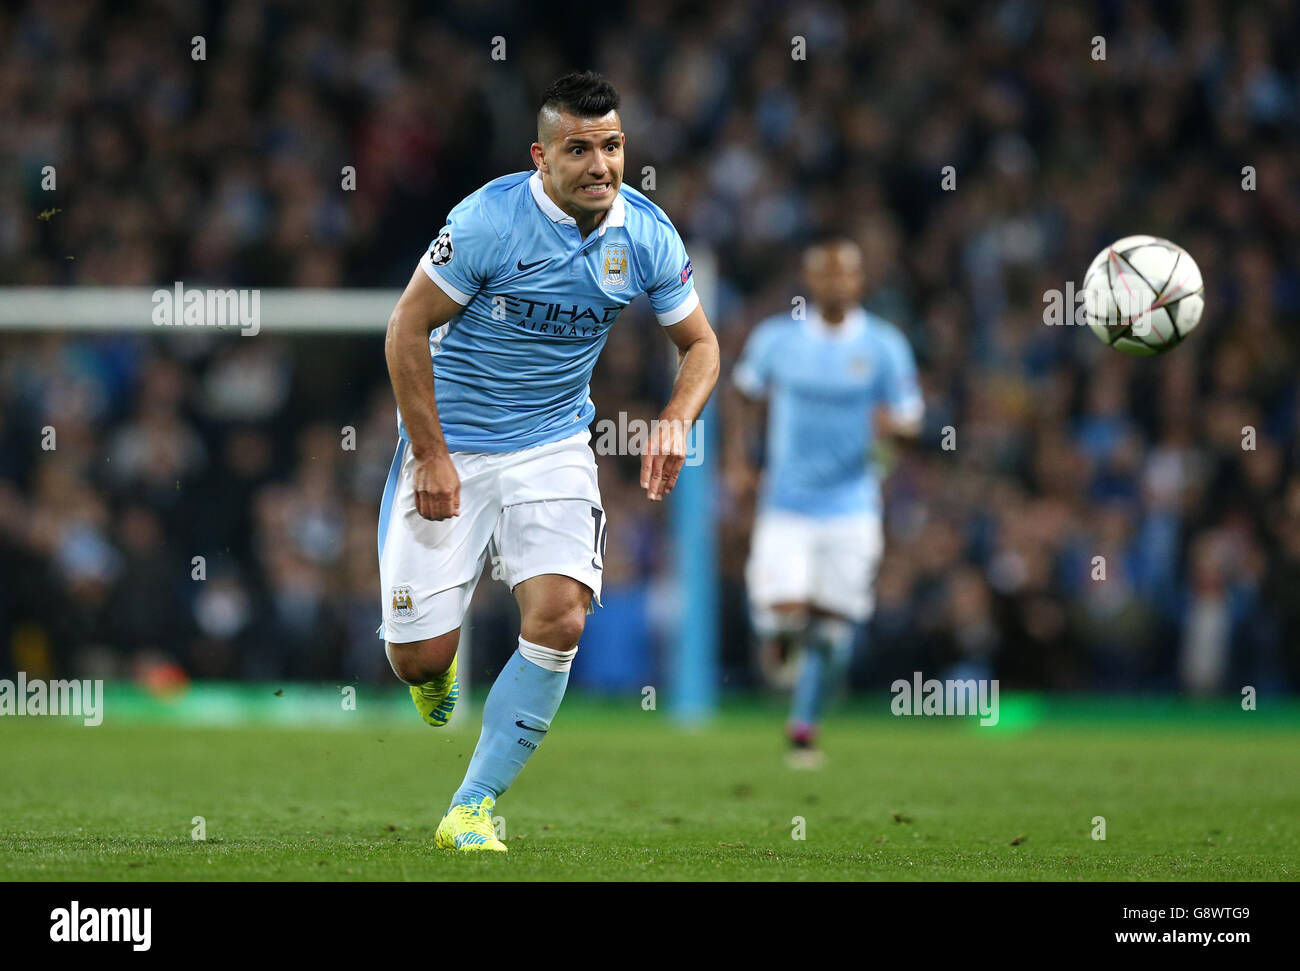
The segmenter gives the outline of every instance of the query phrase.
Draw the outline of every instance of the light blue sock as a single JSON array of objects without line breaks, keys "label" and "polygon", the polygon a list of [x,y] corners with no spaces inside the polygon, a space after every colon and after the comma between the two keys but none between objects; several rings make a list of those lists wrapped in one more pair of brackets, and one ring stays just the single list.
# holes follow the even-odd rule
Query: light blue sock
[{"label": "light blue sock", "polygon": [[803,641],[804,651],[800,671],[794,688],[790,720],[793,725],[815,728],[822,718],[829,699],[839,690],[847,673],[852,656],[855,627],[850,621],[835,618],[816,618],[810,622]]},{"label": "light blue sock", "polygon": [[519,645],[496,679],[484,704],[481,735],[463,781],[452,798],[451,805],[478,803],[485,795],[497,800],[512,784],[547,732],[564,695],[572,660],[577,650],[556,651],[519,638]]}]

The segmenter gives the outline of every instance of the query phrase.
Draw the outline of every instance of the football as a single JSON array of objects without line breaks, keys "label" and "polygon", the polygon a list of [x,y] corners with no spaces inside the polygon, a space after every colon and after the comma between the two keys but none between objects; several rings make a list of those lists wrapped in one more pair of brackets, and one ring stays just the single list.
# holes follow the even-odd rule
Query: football
[{"label": "football", "polygon": [[1183,248],[1167,240],[1146,235],[1134,235],[1118,240],[1098,253],[1085,274],[1083,291],[1086,319],[1093,333],[1107,345],[1128,355],[1147,356],[1158,354],[1178,345],[1198,324],[1204,305],[1202,276],[1196,262]]}]

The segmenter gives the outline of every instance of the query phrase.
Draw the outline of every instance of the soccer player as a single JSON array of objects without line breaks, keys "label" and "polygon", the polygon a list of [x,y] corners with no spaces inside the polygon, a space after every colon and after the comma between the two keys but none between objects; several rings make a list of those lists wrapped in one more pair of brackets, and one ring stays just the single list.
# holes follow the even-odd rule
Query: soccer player
[{"label": "soccer player", "polygon": [[787,729],[792,767],[815,768],[824,760],[815,738],[827,701],[843,682],[850,662],[856,629],[872,614],[874,578],[883,549],[880,488],[871,455],[876,434],[915,437],[924,411],[913,355],[900,330],[862,308],[864,281],[861,250],[850,240],[835,238],[809,247],[804,254],[803,269],[812,301],[803,320],[788,314],[763,320],[751,333],[733,374],[740,424],[729,437],[728,467],[733,483],[743,489],[757,477],[746,451],[759,399],[768,399],[766,462],[746,573],[753,625],[762,642],[765,671],[785,659],[801,656]]},{"label": "soccer player", "polygon": [[544,92],[531,154],[535,169],[492,180],[458,204],[418,264],[389,321],[385,353],[398,407],[399,441],[382,500],[378,534],[385,647],[396,676],[409,685],[419,715],[433,727],[445,726],[457,701],[456,654],[460,627],[488,554],[520,606],[522,625],[517,647],[485,699],[478,746],[434,838],[438,848],[461,851],[507,850],[492,831],[492,810],[551,728],[590,608],[599,601],[607,526],[588,429],[594,413],[588,383],[596,360],[623,307],[644,292],[681,361],[672,392],[641,461],[641,484],[649,501],[661,501],[672,490],[683,463],[687,431],[710,395],[718,374],[719,348],[694,290],[691,265],[677,231],[659,207],[623,183],[625,137],[621,129],[618,94],[607,80],[589,71],[561,77]]}]

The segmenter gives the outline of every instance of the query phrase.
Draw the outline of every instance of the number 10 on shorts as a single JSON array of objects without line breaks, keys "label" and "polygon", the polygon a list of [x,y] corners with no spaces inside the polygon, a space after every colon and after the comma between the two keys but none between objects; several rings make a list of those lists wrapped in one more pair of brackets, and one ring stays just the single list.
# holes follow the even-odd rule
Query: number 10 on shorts
[{"label": "number 10 on shorts", "polygon": [[594,554],[592,560],[592,567],[597,570],[603,570],[603,561],[607,539],[607,523],[604,517],[603,510],[598,507],[593,506],[591,512],[594,522]]}]

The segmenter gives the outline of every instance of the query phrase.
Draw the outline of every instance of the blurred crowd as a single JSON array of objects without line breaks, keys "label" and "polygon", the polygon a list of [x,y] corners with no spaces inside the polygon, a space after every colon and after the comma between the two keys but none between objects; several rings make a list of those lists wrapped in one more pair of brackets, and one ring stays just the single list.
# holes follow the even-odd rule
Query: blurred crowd
[{"label": "blurred crowd", "polygon": [[[490,1],[440,12],[416,3],[124,3],[48,0],[0,5],[0,285],[402,286],[451,205],[492,177],[527,168],[538,92],[572,66],[601,69],[622,92],[628,180],[664,207],[688,242],[716,253],[720,279],[713,297],[725,380],[751,326],[798,295],[800,243],[829,228],[852,235],[867,254],[869,308],[899,325],[915,347],[928,406],[922,442],[885,455],[887,540],[874,619],[858,653],[856,683],[876,687],[909,672],[993,672],[1009,687],[1237,692],[1244,686],[1300,690],[1300,407],[1295,334],[1300,315],[1300,16],[1295,3],[831,2],[827,0],[696,5],[605,3],[594,17],[548,18],[543,5]],[[377,509],[396,434],[379,335],[296,339],[170,333],[160,336],[0,336],[0,668],[179,673],[192,677],[390,678],[378,639]],[[1197,259],[1207,284],[1205,320],[1183,346],[1157,359],[1126,359],[1078,327],[1045,324],[1044,295],[1079,283],[1094,254],[1113,239],[1139,231],[1174,239]],[[603,458],[600,476],[610,523],[607,590],[658,590],[669,565],[663,510],[640,497],[634,459]],[[653,416],[671,386],[664,340],[642,304],[615,326],[592,385],[599,416]],[[730,685],[751,679],[742,576],[754,496],[721,480],[724,663]],[[483,582],[473,610],[491,651],[512,646],[510,599],[500,584]]]}]

